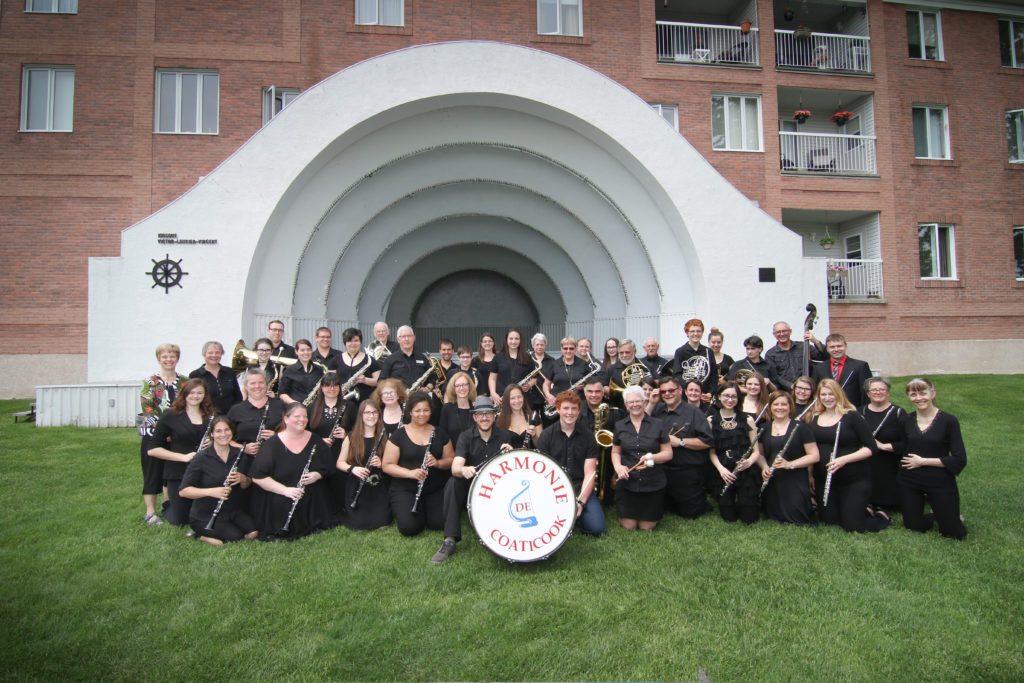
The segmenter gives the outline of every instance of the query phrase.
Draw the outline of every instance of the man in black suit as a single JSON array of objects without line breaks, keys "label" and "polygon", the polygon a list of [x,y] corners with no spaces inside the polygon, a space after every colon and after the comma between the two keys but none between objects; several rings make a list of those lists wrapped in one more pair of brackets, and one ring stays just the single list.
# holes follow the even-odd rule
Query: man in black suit
[{"label": "man in black suit", "polygon": [[865,381],[873,376],[868,362],[851,358],[846,353],[847,343],[842,334],[831,334],[826,339],[826,349],[830,357],[828,361],[816,365],[813,370],[813,376],[816,381],[824,379],[835,379],[846,394],[852,404],[858,408],[867,403],[864,387]]}]

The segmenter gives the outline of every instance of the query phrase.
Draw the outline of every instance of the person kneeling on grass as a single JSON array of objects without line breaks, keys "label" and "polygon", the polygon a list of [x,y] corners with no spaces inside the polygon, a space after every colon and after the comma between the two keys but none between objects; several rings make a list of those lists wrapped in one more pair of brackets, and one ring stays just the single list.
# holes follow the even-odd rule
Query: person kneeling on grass
[{"label": "person kneeling on grass", "polygon": [[249,487],[252,480],[235,465],[242,456],[242,448],[232,448],[230,443],[234,436],[234,427],[228,418],[221,416],[213,419],[211,427],[212,445],[199,451],[189,463],[182,478],[179,495],[193,501],[189,515],[189,523],[196,537],[208,544],[218,546],[228,542],[254,538],[258,535],[254,521],[241,505],[242,496],[231,496],[235,486],[244,489]]},{"label": "person kneeling on grass", "polygon": [[452,468],[452,475],[445,485],[443,500],[444,522],[444,542],[431,559],[432,564],[441,564],[456,552],[456,542],[462,540],[460,512],[466,508],[469,487],[478,467],[497,454],[510,450],[513,437],[511,432],[494,426],[497,410],[491,398],[484,396],[475,398],[471,410],[472,418],[475,426],[461,433],[457,441]]}]

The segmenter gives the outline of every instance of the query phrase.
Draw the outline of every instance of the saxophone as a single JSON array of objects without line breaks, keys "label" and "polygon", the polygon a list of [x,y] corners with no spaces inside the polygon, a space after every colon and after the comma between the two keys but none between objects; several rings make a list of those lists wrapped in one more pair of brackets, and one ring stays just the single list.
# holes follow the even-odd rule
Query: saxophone
[{"label": "saxophone", "polygon": [[346,400],[353,399],[358,397],[358,391],[356,388],[359,378],[363,376],[368,370],[372,364],[372,359],[368,355],[365,365],[348,379],[341,387],[340,393],[342,400]]}]

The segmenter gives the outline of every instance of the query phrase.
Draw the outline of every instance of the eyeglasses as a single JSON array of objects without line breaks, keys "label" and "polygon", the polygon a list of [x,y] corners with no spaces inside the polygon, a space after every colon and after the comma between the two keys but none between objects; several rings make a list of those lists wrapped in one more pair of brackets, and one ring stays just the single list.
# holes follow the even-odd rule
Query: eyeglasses
[{"label": "eyeglasses", "polygon": [[259,348],[255,350],[259,353],[269,353],[273,350],[269,348]]},{"label": "eyeglasses", "polygon": [[677,388],[670,388],[664,387],[660,389],[660,393],[666,394],[675,393],[679,391],[679,389]]},{"label": "eyeglasses", "polygon": [[468,383],[462,382],[463,383],[458,383],[454,384],[454,388],[458,389],[460,388],[464,388],[468,389],[470,385]]},{"label": "eyeglasses", "polygon": [[276,332],[284,332],[284,328],[282,327],[278,328],[276,327],[272,327],[267,329],[269,330],[267,331]]},{"label": "eyeglasses", "polygon": [[578,347],[572,346],[564,346],[560,348],[563,350],[574,350]]},{"label": "eyeglasses", "polygon": [[364,410],[362,414],[364,415],[362,416],[377,416],[379,415],[378,411],[374,410]]},{"label": "eyeglasses", "polygon": [[393,391],[386,391],[379,394],[383,397],[393,397],[397,395],[397,393]]}]

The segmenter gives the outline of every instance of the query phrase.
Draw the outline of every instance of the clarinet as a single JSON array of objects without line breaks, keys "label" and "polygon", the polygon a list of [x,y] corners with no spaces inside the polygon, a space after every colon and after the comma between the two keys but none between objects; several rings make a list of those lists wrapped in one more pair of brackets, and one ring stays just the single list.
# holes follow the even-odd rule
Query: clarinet
[{"label": "clarinet", "polygon": [[[822,505],[823,508],[827,507],[833,474],[831,470],[827,472],[823,494]],[[835,459],[838,447],[841,423],[841,421],[836,423],[836,433],[833,447],[828,464],[831,464]]]},{"label": "clarinet", "polygon": [[[221,487],[229,487],[230,480],[233,475],[238,472],[243,453],[240,449]],[[225,498],[218,501],[210,518],[205,527],[206,531],[214,528],[215,521],[225,502]]]},{"label": "clarinet", "polygon": [[[432,429],[425,450],[424,458],[420,467],[424,472],[428,471],[427,461],[430,456],[430,450],[434,436],[435,430]],[[424,486],[425,485],[426,477],[425,477],[418,482],[417,490],[411,512],[415,513],[417,511],[418,503],[421,497]]]},{"label": "clarinet", "polygon": [[[766,422],[755,435],[755,439],[737,462],[735,467],[731,471],[732,474],[736,474],[736,470],[741,462],[749,457],[753,452],[764,430],[770,422]],[[723,497],[732,484],[730,483],[726,483],[721,492],[719,497]],[[729,451],[726,452],[728,455]]]},{"label": "clarinet", "polygon": [[[371,472],[366,479],[361,479],[352,500],[350,504],[350,508],[355,509],[357,506],[359,498],[368,480],[374,477],[378,477],[375,473]],[[368,468],[368,464],[376,454],[377,451],[387,432],[382,428],[381,434],[378,438],[369,454],[365,459]]]},{"label": "clarinet", "polygon": [[207,441],[209,437],[214,415],[211,415],[208,420],[206,429],[198,444],[196,448],[196,455],[202,450],[204,445]]},{"label": "clarinet", "polygon": [[[297,486],[301,492],[305,492],[305,484],[303,484],[303,480],[309,472],[311,463],[316,451],[317,444],[314,443],[307,461],[300,476]],[[282,532],[287,532],[289,528],[291,520],[296,509],[300,499],[296,498],[293,502],[285,523],[282,528]]]},{"label": "clarinet", "polygon": [[[522,448],[526,449],[530,448],[532,442],[532,438],[529,432],[525,431],[523,437]],[[538,417],[538,411],[534,410],[528,422],[528,426],[532,425],[536,425]]]},{"label": "clarinet", "polygon": [[[799,421],[793,420],[794,424],[793,429],[779,453],[783,458],[792,441],[800,427]],[[776,467],[773,463],[768,470],[768,477],[762,484],[759,494],[759,496],[762,495],[770,482],[776,468]]]}]

